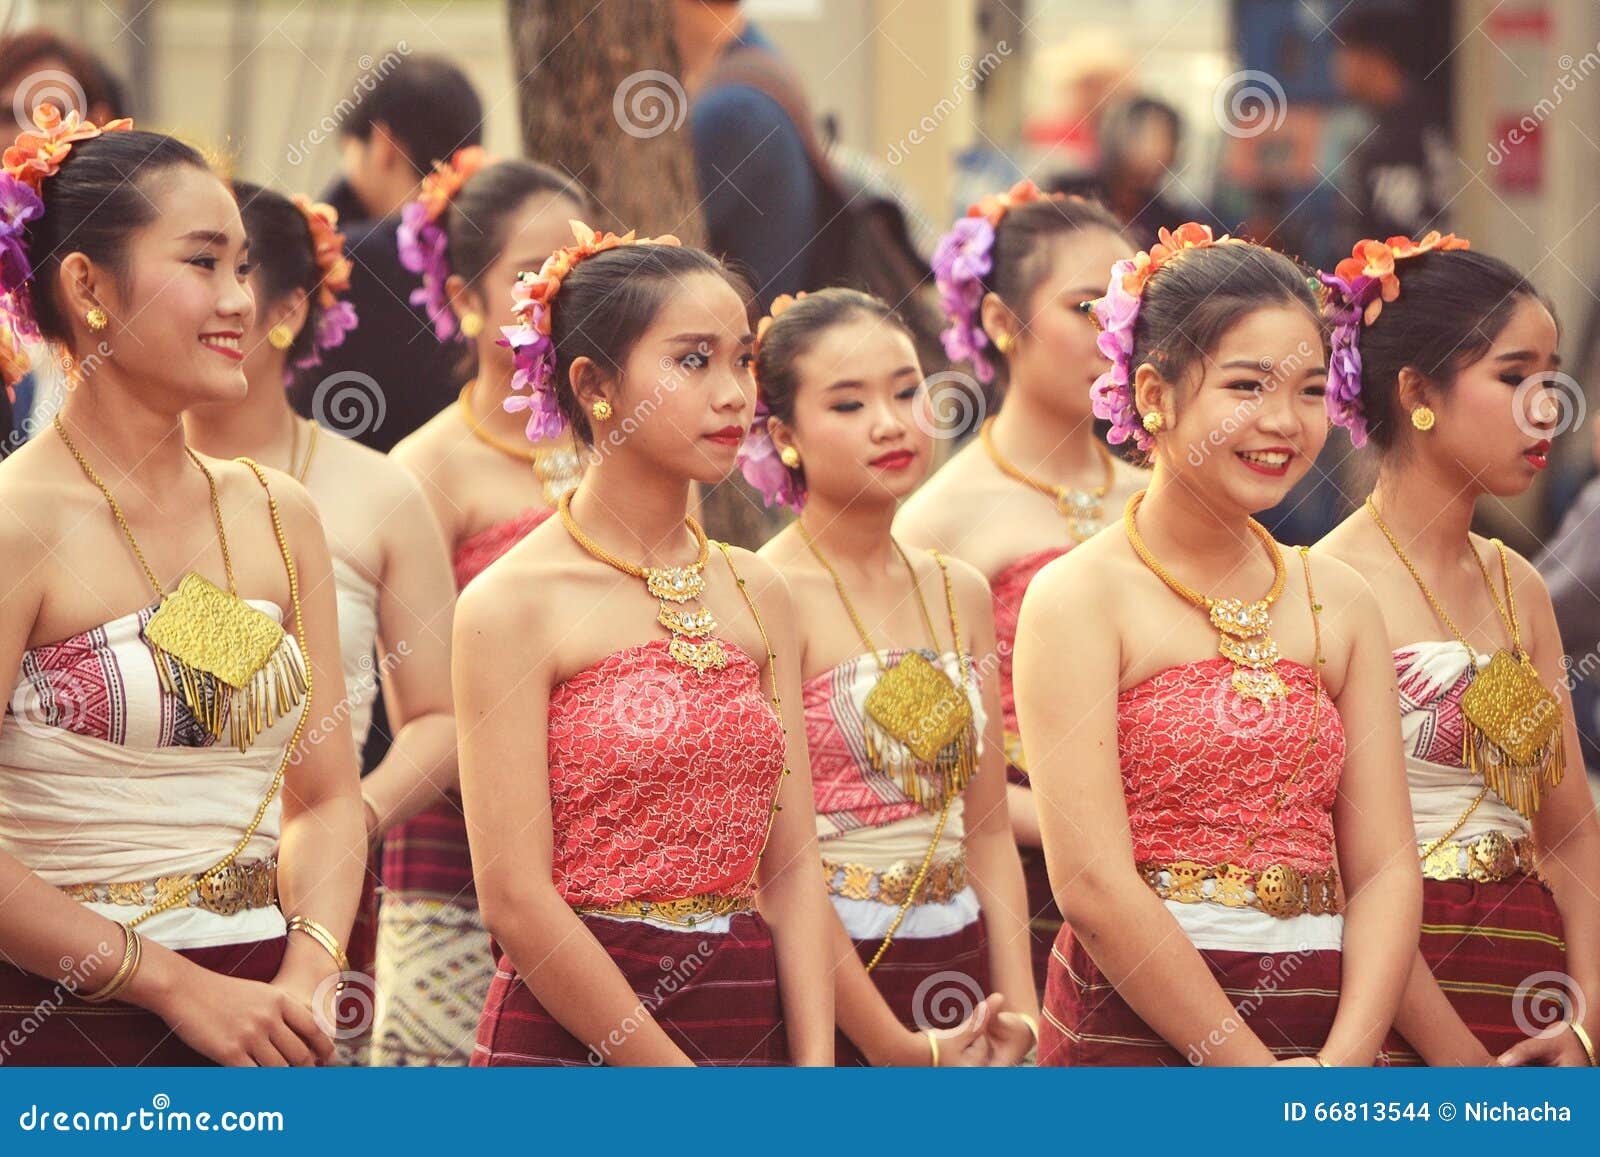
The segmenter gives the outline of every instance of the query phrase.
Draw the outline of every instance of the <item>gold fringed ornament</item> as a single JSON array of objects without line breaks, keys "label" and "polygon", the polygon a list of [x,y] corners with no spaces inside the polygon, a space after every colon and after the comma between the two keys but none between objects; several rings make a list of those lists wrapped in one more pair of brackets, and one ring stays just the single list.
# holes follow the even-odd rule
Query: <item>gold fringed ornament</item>
[{"label": "gold fringed ornament", "polygon": [[[225,591],[195,572],[185,575],[175,592],[167,594],[145,558],[115,498],[73,442],[58,414],[53,422],[57,432],[91,482],[101,491],[160,602],[142,633],[154,652],[161,689],[179,698],[213,739],[219,739],[227,728],[233,745],[243,753],[260,733],[293,712],[307,696],[310,682],[298,652],[279,623],[238,596],[213,475],[195,453],[187,451],[207,482],[229,589]],[[274,504],[275,529],[283,540]]]},{"label": "gold fringed ornament", "polygon": [[1442,622],[1466,648],[1476,671],[1462,698],[1463,731],[1462,764],[1484,780],[1486,787],[1522,816],[1530,821],[1565,774],[1564,719],[1559,698],[1543,684],[1521,642],[1506,546],[1497,538],[1491,540],[1499,555],[1507,599],[1503,604],[1483,558],[1468,544],[1499,614],[1510,634],[1511,648],[1497,650],[1486,666],[1477,667],[1478,654],[1439,603],[1382,518],[1370,496],[1365,507]]}]

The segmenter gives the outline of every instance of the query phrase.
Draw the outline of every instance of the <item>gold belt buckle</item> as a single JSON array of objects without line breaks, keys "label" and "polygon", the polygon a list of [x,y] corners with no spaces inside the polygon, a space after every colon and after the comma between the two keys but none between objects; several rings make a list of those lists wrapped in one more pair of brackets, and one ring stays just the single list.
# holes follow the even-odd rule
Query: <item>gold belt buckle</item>
[{"label": "gold belt buckle", "polygon": [[[904,903],[917,876],[919,865],[903,861],[879,872],[859,863],[839,862],[824,859],[822,863],[825,885],[829,894],[855,900],[873,901],[897,906]],[[931,864],[916,897],[919,903],[943,903],[952,899],[967,886],[965,857],[959,854]]]},{"label": "gold belt buckle", "polygon": [[1469,875],[1476,882],[1492,882],[1505,879],[1515,872],[1517,865],[1517,853],[1512,841],[1499,831],[1490,831],[1471,844],[1468,849]]}]

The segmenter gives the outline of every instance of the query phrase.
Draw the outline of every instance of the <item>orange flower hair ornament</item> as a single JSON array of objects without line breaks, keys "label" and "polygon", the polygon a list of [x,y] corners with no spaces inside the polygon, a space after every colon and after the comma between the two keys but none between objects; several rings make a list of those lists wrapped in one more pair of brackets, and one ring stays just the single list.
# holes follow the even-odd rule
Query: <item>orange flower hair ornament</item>
[{"label": "orange flower hair ornament", "polygon": [[679,239],[671,235],[639,239],[631,229],[627,234],[599,233],[579,220],[569,221],[577,243],[554,251],[543,263],[538,273],[520,272],[512,288],[513,310],[519,324],[502,327],[503,343],[511,347],[517,369],[510,384],[513,391],[528,390],[528,394],[515,393],[502,403],[507,412],[529,411],[526,433],[530,441],[541,441],[559,435],[567,426],[557,403],[554,382],[556,356],[551,331],[551,309],[563,281],[579,263],[600,253],[626,245],[680,245]]},{"label": "orange flower hair ornament", "polygon": [[410,304],[425,308],[439,341],[453,340],[460,334],[457,320],[448,300],[445,285],[449,275],[447,256],[447,235],[441,220],[453,200],[465,183],[484,167],[495,160],[480,146],[469,146],[456,151],[448,162],[435,161],[431,171],[423,178],[418,197],[404,206],[397,234],[399,258],[408,270],[422,275],[423,285],[410,294]]},{"label": "orange flower hair ornament", "polygon": [[37,193],[41,191],[43,181],[57,172],[75,143],[95,138],[105,132],[132,130],[132,118],[120,118],[99,126],[81,119],[75,108],[64,117],[56,106],[43,101],[33,111],[33,121],[38,131],[21,133],[3,155],[3,168]]},{"label": "orange flower hair ornament", "polygon": [[1384,304],[1398,299],[1401,287],[1396,263],[1428,253],[1470,249],[1468,240],[1432,230],[1417,242],[1400,235],[1384,241],[1365,239],[1356,243],[1351,256],[1338,263],[1333,273],[1317,273],[1323,288],[1323,312],[1331,326],[1330,377],[1327,398],[1330,419],[1348,430],[1354,447],[1365,445],[1368,423],[1361,397],[1362,363],[1359,346],[1360,331],[1379,317]]},{"label": "orange flower hair ornament", "polygon": [[1101,353],[1111,360],[1111,367],[1099,376],[1091,389],[1093,413],[1112,424],[1106,438],[1115,445],[1132,438],[1141,451],[1150,451],[1154,441],[1140,421],[1132,394],[1131,367],[1133,352],[1133,333],[1143,294],[1151,279],[1162,269],[1191,251],[1223,244],[1249,244],[1226,235],[1215,237],[1209,226],[1190,221],[1171,231],[1163,227],[1158,234],[1159,240],[1150,250],[1114,263],[1106,295],[1083,305],[1101,330],[1096,342]]},{"label": "orange flower hair ornament", "polygon": [[320,364],[322,353],[342,345],[346,337],[359,323],[354,305],[337,297],[349,289],[352,264],[344,252],[344,236],[337,231],[338,215],[333,207],[323,203],[313,203],[305,196],[297,194],[290,199],[306,220],[315,262],[320,273],[317,294],[318,310],[312,347],[308,353],[294,362],[294,369],[307,369]]},{"label": "orange flower hair ornament", "polygon": [[[794,471],[784,465],[770,433],[769,424],[771,412],[760,393],[758,379],[758,393],[753,423],[737,455],[738,467],[747,482],[762,495],[766,506],[784,506],[798,511],[803,504],[804,495]],[[793,295],[784,294],[773,300],[769,313],[758,322],[752,353],[758,357],[761,343],[777,319],[807,294],[803,291]]]}]

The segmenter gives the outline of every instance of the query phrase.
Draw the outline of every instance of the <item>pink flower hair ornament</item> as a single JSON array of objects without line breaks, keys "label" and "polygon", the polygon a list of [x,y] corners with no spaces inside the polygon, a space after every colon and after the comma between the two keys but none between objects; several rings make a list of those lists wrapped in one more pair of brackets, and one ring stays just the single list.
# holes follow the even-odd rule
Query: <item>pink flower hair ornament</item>
[{"label": "pink flower hair ornament", "polygon": [[516,367],[511,383],[512,394],[502,403],[506,412],[529,412],[525,432],[530,441],[537,442],[557,437],[568,428],[561,413],[555,387],[556,353],[551,331],[551,308],[564,280],[580,262],[599,253],[625,245],[680,245],[679,239],[671,235],[639,239],[631,229],[627,234],[599,233],[579,220],[570,220],[576,244],[556,250],[543,263],[538,273],[520,272],[512,288],[513,310],[518,324],[501,327],[501,343],[511,349]]},{"label": "pink flower hair ornament", "polygon": [[448,162],[435,161],[431,172],[423,178],[418,197],[403,207],[397,234],[399,258],[408,270],[422,275],[423,284],[410,295],[410,305],[424,307],[439,341],[450,341],[462,336],[445,288],[449,276],[447,233],[441,221],[455,196],[471,177],[494,160],[481,146],[469,146],[456,151]]},{"label": "pink flower hair ornament", "polygon": [[[757,378],[758,394],[754,421],[737,454],[738,468],[747,482],[761,494],[767,507],[782,506],[798,512],[804,505],[805,494],[797,472],[784,464],[770,433],[771,412],[761,395]],[[782,294],[773,301],[770,312],[758,322],[752,354],[758,357],[761,343],[777,318],[806,295],[803,291],[794,295]]]}]

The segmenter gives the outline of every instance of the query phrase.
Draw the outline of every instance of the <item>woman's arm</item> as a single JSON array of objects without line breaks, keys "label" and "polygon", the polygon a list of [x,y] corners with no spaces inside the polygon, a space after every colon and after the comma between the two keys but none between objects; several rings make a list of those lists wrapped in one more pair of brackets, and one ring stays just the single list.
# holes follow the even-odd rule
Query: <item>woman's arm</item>
[{"label": "woman's arm", "polygon": [[779,807],[758,867],[759,908],[773,930],[777,953],[780,990],[791,1057],[795,1065],[832,1066],[834,1059],[834,988],[831,971],[835,958],[837,919],[829,903],[822,879],[802,702],[800,648],[790,594],[783,579],[770,564],[744,551],[737,563],[763,621],[774,659],[766,665],[769,681],[775,672],[787,742],[786,773],[777,787]]},{"label": "woman's arm", "polygon": [[405,473],[397,470],[403,490],[385,526],[394,528],[385,547],[378,608],[378,631],[385,702],[395,737],[383,761],[360,783],[370,840],[417,814],[457,785],[456,733],[450,682],[450,635],[455,602],[454,577],[442,534],[419,486]]},{"label": "woman's arm", "polygon": [[[1113,584],[1101,579],[1098,566],[1075,552],[1047,566],[1029,586],[1022,609],[1014,671],[1019,717],[1028,741],[1028,759],[1053,892],[1066,921],[1119,994],[1146,1024],[1191,1060],[1214,1065],[1269,1065],[1274,1057],[1266,1045],[1243,1023],[1213,1047],[1207,1040],[1239,1017],[1204,959],[1136,869],[1119,762],[1116,712],[1121,650]],[[1068,615],[1062,607],[1103,607],[1095,616]]]},{"label": "woman's arm", "polygon": [[1325,634],[1349,641],[1345,676],[1336,703],[1346,737],[1347,753],[1334,810],[1335,845],[1345,899],[1340,996],[1336,1017],[1320,1055],[1327,1064],[1372,1065],[1392,1022],[1417,960],[1421,912],[1421,878],[1400,737],[1398,693],[1386,629],[1375,597],[1358,574],[1332,558],[1319,561],[1319,594],[1324,607]]},{"label": "woman's arm", "polygon": [[[297,573],[304,637],[298,641],[305,652],[313,690],[304,708],[307,729],[315,727],[323,742],[302,742],[285,769],[277,877],[280,906],[287,917],[303,916],[324,926],[341,945],[347,941],[354,919],[366,864],[364,828],[359,792],[359,774],[347,716],[336,707],[345,697],[330,555],[319,519],[308,493],[294,481],[278,474],[271,483]],[[282,965],[273,981],[309,1002],[321,984],[340,970],[333,958],[311,935],[291,933]]]},{"label": "woman's arm", "polygon": [[951,562],[968,636],[965,645],[982,675],[982,699],[986,717],[979,771],[965,791],[965,844],[969,880],[980,901],[989,948],[989,961],[993,990],[1004,996],[1003,1009],[991,1031],[997,1049],[992,1062],[1003,1065],[1018,1062],[1034,1047],[1033,1030],[1021,1017],[1030,1018],[1036,1027],[1039,1013],[1037,990],[1032,970],[1027,893],[1007,805],[1006,762],[998,681],[992,595],[987,582],[973,567]]},{"label": "woman's arm", "polygon": [[[1555,691],[1561,705],[1566,764],[1563,780],[1550,794],[1534,817],[1534,832],[1539,853],[1538,872],[1549,885],[1560,912],[1567,949],[1566,969],[1577,991],[1566,994],[1572,1008],[1584,1011],[1583,1025],[1591,1040],[1600,1044],[1600,828],[1588,784],[1571,701],[1572,671],[1563,663],[1564,651],[1551,600],[1540,577],[1519,557],[1513,565],[1523,632],[1542,682]],[[1573,1032],[1568,1031],[1523,1041],[1501,1056],[1502,1063],[1588,1065],[1588,1058]]]},{"label": "woman's arm", "polygon": [[[656,1022],[610,956],[554,887],[548,761],[548,705],[552,684],[550,642],[572,626],[565,607],[548,607],[545,595],[514,587],[492,572],[481,577],[460,597],[455,618],[452,675],[459,730],[460,779],[479,906],[486,924],[535,998],[564,1028],[611,1065],[687,1066],[693,1063]],[[621,1031],[625,1021],[636,1026],[626,1034]]]}]

